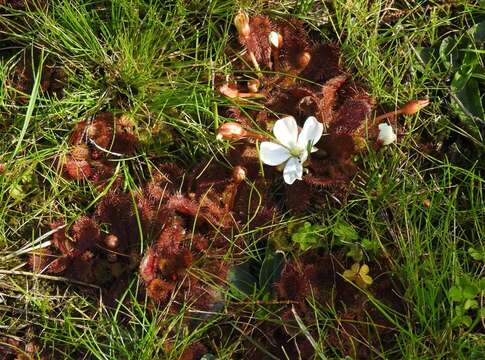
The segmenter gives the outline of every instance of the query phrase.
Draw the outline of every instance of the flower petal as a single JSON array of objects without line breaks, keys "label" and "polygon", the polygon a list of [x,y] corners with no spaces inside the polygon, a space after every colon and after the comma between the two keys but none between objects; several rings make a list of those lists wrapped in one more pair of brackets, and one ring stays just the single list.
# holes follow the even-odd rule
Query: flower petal
[{"label": "flower petal", "polygon": [[298,127],[296,121],[291,115],[287,117],[283,118],[276,121],[273,128],[273,132],[277,140],[284,146],[290,149],[296,146],[297,142],[298,134]]},{"label": "flower petal", "polygon": [[290,158],[290,154],[288,150],[284,147],[278,144],[270,142],[262,142],[260,146],[259,152],[259,156],[262,162],[266,164],[271,166],[275,166],[279,165],[283,163]]},{"label": "flower petal", "polygon": [[359,273],[362,277],[362,275],[367,275],[369,272],[369,266],[367,264],[363,264],[360,268]]},{"label": "flower petal", "polygon": [[360,267],[359,263],[354,263],[351,267],[350,271],[351,270],[356,276],[359,272]]},{"label": "flower petal", "polygon": [[283,172],[284,181],[289,185],[293,184],[296,179],[300,180],[302,179],[303,171],[303,167],[298,158],[292,157],[291,157],[286,164],[286,165]]},{"label": "flower petal", "polygon": [[363,282],[367,285],[372,285],[373,283],[373,279],[368,275],[361,275],[361,278]]},{"label": "flower petal", "polygon": [[323,133],[323,124],[314,117],[312,115],[306,119],[302,130],[298,137],[297,144],[300,149],[306,149],[310,142],[312,147],[319,141]]},{"label": "flower petal", "polygon": [[352,281],[355,277],[355,273],[351,270],[345,270],[343,273],[343,277],[348,280]]}]

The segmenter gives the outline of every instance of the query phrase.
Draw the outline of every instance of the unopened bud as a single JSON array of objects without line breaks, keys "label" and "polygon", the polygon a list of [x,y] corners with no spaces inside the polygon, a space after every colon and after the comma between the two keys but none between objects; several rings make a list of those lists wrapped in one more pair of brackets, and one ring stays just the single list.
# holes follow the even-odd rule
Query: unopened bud
[{"label": "unopened bud", "polygon": [[253,93],[257,93],[259,91],[260,81],[256,79],[252,79],[250,80],[249,80],[247,85],[249,92]]},{"label": "unopened bud", "polygon": [[240,36],[246,37],[250,35],[249,19],[248,15],[244,12],[240,10],[234,19],[234,23],[238,32]]},{"label": "unopened bud", "polygon": [[6,165],[2,163],[0,163],[0,175],[4,173],[6,169]]},{"label": "unopened bud", "polygon": [[235,122],[228,122],[219,127],[217,137],[218,140],[227,139],[240,139],[248,135],[248,132],[239,124]]},{"label": "unopened bud", "polygon": [[269,43],[270,41],[271,46],[277,49],[281,47],[283,39],[281,35],[278,33],[274,31],[271,31],[268,37]]},{"label": "unopened bud", "polygon": [[228,84],[226,83],[219,87],[219,91],[221,94],[230,98],[235,98],[239,96],[239,91]]},{"label": "unopened bud", "polygon": [[311,54],[308,52],[303,52],[299,57],[298,62],[300,66],[301,67],[303,68],[307,66],[309,63],[311,59]]},{"label": "unopened bud", "polygon": [[113,250],[117,248],[119,244],[119,241],[118,237],[113,234],[109,234],[104,240],[105,246],[109,249]]},{"label": "unopened bud", "polygon": [[246,179],[246,171],[243,167],[239,166],[236,166],[233,170],[233,179],[236,183],[240,183]]},{"label": "unopened bud", "polygon": [[422,100],[412,100],[403,105],[401,109],[400,109],[402,114],[408,115],[412,115],[416,113],[421,109],[425,107],[430,103],[429,99],[424,99]]}]

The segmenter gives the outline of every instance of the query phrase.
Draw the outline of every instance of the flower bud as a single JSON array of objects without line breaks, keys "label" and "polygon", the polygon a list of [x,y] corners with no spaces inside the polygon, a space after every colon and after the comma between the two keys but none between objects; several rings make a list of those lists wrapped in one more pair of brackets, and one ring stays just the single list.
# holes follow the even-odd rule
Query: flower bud
[{"label": "flower bud", "polygon": [[246,171],[243,167],[239,166],[235,166],[233,170],[233,179],[236,183],[240,183],[246,179]]},{"label": "flower bud", "polygon": [[219,87],[219,91],[221,94],[230,98],[237,98],[239,95],[239,91],[228,84],[226,83]]},{"label": "flower bud", "polygon": [[303,68],[307,66],[309,63],[311,59],[311,54],[308,52],[304,52],[299,56],[298,60],[299,66]]},{"label": "flower bud", "polygon": [[268,37],[269,43],[270,41],[271,46],[277,49],[281,47],[283,39],[281,35],[278,33],[274,31],[271,31]]},{"label": "flower bud", "polygon": [[228,122],[219,127],[217,137],[218,140],[227,139],[240,139],[248,135],[248,132],[239,124],[235,122]]},{"label": "flower bud", "polygon": [[117,236],[113,234],[109,234],[104,240],[105,246],[109,249],[113,250],[117,248],[119,244],[119,240]]},{"label": "flower bud", "polygon": [[253,93],[257,93],[259,91],[260,81],[257,79],[252,79],[250,80],[249,80],[247,85],[249,92]]},{"label": "flower bud", "polygon": [[4,173],[6,169],[6,165],[2,163],[0,163],[0,175]]},{"label": "flower bud", "polygon": [[416,113],[421,109],[425,107],[430,103],[429,99],[425,99],[421,100],[412,100],[403,105],[401,109],[401,113],[407,115],[412,115]]},{"label": "flower bud", "polygon": [[240,10],[234,19],[234,23],[239,34],[243,37],[248,37],[250,33],[249,20],[249,18],[247,14],[241,10]]}]

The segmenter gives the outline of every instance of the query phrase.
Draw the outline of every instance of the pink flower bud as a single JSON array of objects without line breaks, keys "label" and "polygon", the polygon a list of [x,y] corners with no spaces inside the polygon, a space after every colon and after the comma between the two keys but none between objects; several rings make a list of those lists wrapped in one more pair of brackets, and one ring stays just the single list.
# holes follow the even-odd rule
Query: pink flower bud
[{"label": "pink flower bud", "polygon": [[231,87],[230,85],[226,83],[219,87],[219,91],[221,94],[230,98],[235,98],[239,97],[239,91],[235,88]]},{"label": "pink flower bud", "polygon": [[401,113],[407,115],[412,115],[416,113],[421,109],[427,106],[430,102],[427,98],[422,100],[412,100],[403,105],[401,109]]},{"label": "pink flower bud", "polygon": [[252,79],[250,80],[249,80],[247,85],[248,89],[251,93],[256,93],[259,91],[260,81],[257,79]]},{"label": "pink flower bud", "polygon": [[239,166],[236,166],[233,170],[233,179],[236,183],[240,183],[246,179],[246,171],[243,167]]},{"label": "pink flower bud", "polygon": [[109,234],[104,240],[105,246],[109,249],[113,250],[117,248],[119,244],[119,240],[117,236],[113,234]]},{"label": "pink flower bud", "polygon": [[247,136],[248,132],[239,124],[235,122],[228,122],[219,127],[217,137],[217,139],[221,140],[224,139],[233,139],[235,140],[240,139]]},{"label": "pink flower bud", "polygon": [[246,37],[250,35],[249,19],[248,15],[244,12],[240,10],[234,19],[234,23],[238,32],[240,36]]},{"label": "pink flower bud", "polygon": [[300,54],[298,61],[299,64],[302,68],[306,67],[309,63],[311,59],[311,54],[308,52],[302,52],[304,53]]}]

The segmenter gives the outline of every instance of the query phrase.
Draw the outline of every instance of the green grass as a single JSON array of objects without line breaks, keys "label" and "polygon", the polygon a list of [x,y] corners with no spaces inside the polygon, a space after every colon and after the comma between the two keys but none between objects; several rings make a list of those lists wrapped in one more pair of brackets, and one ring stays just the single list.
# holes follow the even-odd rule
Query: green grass
[{"label": "green grass", "polygon": [[[107,307],[99,296],[99,291],[58,276],[40,276],[31,272],[23,256],[10,256],[48,232],[48,223],[63,217],[69,224],[90,210],[105,191],[88,184],[63,180],[53,158],[68,151],[68,138],[76,123],[101,111],[129,113],[134,119],[143,145],[137,157],[118,161],[117,174],[125,175],[125,188],[134,194],[147,176],[143,168],[154,169],[152,156],[176,161],[188,167],[220,152],[223,147],[215,142],[214,131],[222,121],[216,110],[228,102],[214,92],[214,75],[231,73],[230,56],[224,50],[234,37],[232,18],[240,5],[226,0],[206,1],[157,0],[69,1],[54,0],[46,7],[14,10],[1,6],[0,39],[0,161],[7,169],[0,177],[0,278],[0,334],[30,339],[32,329],[43,329],[35,336],[48,359],[58,350],[63,358],[124,359],[177,359],[189,344],[217,332],[220,324],[229,325],[234,336],[231,341],[210,341],[214,355],[221,359],[245,358],[241,350],[251,318],[276,320],[277,316],[269,306],[256,304],[262,294],[250,295],[240,313],[221,312],[189,331],[182,321],[185,310],[173,315],[138,296],[141,284],[136,275],[117,304]],[[376,241],[394,276],[403,284],[406,312],[396,315],[383,307],[382,311],[399,330],[394,348],[387,353],[374,354],[375,358],[418,359],[477,359],[485,357],[485,341],[478,314],[472,326],[453,325],[457,310],[447,293],[461,278],[482,279],[485,264],[470,257],[468,248],[485,251],[484,147],[482,123],[476,122],[474,132],[467,131],[450,109],[450,77],[435,64],[422,67],[417,49],[439,43],[445,34],[458,33],[484,18],[485,12],[475,2],[460,1],[447,4],[437,1],[310,1],[245,2],[250,13],[264,12],[276,17],[290,14],[303,20],[317,37],[340,44],[346,67],[366,86],[384,109],[392,109],[410,99],[429,96],[432,104],[418,114],[404,119],[407,131],[402,140],[378,153],[372,150],[356,158],[362,170],[353,181],[350,200],[338,208],[330,201],[312,215],[312,221],[321,225],[323,234],[329,233],[336,220],[342,219],[356,228],[361,236]],[[19,94],[9,81],[14,64],[34,47],[46,60],[35,64],[37,82],[24,104],[17,101]],[[50,61],[64,68],[68,82],[62,100],[39,93],[40,70]],[[325,337],[335,315],[315,307],[315,315],[320,325],[316,359],[339,358],[338,352],[325,346]],[[234,249],[226,256],[263,261],[252,243],[245,249]],[[233,291],[219,289],[228,302],[238,301]],[[421,143],[428,142],[438,149],[437,156],[426,152]],[[407,10],[388,21],[395,8]],[[483,290],[477,298],[483,308]],[[275,230],[288,225],[283,221]],[[472,145],[458,139],[468,138]],[[168,341],[173,350],[166,351]]]}]

